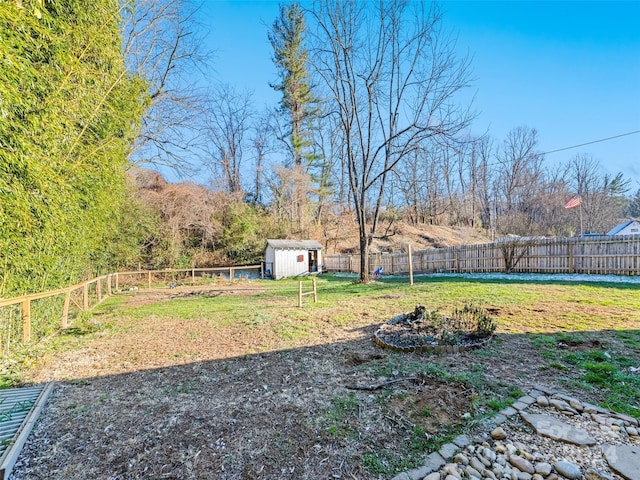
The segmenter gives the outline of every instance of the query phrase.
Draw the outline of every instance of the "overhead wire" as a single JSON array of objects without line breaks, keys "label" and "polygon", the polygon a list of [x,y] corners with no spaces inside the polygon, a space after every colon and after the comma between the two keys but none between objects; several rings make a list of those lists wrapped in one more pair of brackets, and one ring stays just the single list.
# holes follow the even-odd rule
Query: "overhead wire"
[{"label": "overhead wire", "polygon": [[552,153],[554,153],[584,146],[602,142],[622,137],[640,133],[640,129],[635,131],[629,132],[622,134],[593,141],[571,146],[545,152],[541,155],[546,155]]}]

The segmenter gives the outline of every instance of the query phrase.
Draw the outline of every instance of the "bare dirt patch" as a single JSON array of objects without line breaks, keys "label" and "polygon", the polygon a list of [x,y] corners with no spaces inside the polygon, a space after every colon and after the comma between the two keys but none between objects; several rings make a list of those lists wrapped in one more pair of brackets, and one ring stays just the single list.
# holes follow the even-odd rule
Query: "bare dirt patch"
[{"label": "bare dirt patch", "polygon": [[444,428],[463,423],[464,414],[473,410],[471,402],[474,393],[472,387],[463,383],[447,382],[431,378],[413,380],[415,388],[410,394],[396,396],[390,405],[391,411],[400,416],[406,416],[414,424],[425,430],[429,434],[436,434]]}]

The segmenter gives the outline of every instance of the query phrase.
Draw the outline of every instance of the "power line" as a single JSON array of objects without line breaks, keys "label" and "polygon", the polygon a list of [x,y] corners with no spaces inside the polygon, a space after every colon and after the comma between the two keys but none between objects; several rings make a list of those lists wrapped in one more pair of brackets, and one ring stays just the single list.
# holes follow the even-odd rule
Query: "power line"
[{"label": "power line", "polygon": [[542,153],[544,155],[549,154],[576,148],[584,146],[602,142],[618,138],[634,134],[640,133],[640,130],[634,131],[618,135],[602,139],[592,141],[572,146],[562,148]]}]

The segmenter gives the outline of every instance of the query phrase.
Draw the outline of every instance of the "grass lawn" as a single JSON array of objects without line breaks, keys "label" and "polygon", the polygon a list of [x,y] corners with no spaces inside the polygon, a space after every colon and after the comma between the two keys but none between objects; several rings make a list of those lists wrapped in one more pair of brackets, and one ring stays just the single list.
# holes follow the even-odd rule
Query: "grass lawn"
[{"label": "grass lawn", "polygon": [[[67,332],[32,345],[4,361],[5,383],[59,381],[42,433],[33,442],[31,468],[71,479],[119,468],[132,477],[144,474],[149,478],[170,472],[177,478],[328,478],[337,475],[382,479],[419,464],[424,454],[461,432],[471,431],[539,382],[640,419],[640,349],[640,287],[636,285],[505,282],[418,276],[413,287],[400,278],[389,278],[367,285],[355,284],[353,278],[327,275],[318,278],[318,303],[306,295],[304,308],[297,308],[297,280],[257,281],[156,289],[111,297],[79,320]],[[498,324],[496,337],[483,349],[456,355],[405,354],[379,348],[371,339],[379,324],[419,304],[446,314],[469,303],[486,309]],[[69,441],[94,452],[90,457],[74,456]],[[365,391],[359,387],[380,385],[398,379],[388,387]],[[219,472],[211,477],[197,476],[204,472]],[[310,291],[310,280],[305,279],[305,291]]]}]

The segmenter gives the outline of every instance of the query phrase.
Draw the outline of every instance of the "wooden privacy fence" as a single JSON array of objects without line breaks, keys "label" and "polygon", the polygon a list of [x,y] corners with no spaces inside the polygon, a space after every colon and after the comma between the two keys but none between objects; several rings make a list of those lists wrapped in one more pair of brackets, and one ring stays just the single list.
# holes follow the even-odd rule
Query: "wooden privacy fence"
[{"label": "wooden privacy fence", "polygon": [[34,301],[48,298],[65,296],[60,319],[60,325],[63,330],[69,327],[69,311],[72,303],[81,311],[86,311],[100,303],[115,291],[152,287],[153,282],[161,278],[163,282],[172,281],[188,281],[194,284],[197,279],[215,278],[216,275],[225,277],[223,273],[228,272],[228,279],[233,281],[237,274],[257,270],[262,278],[263,274],[262,265],[241,266],[206,268],[147,270],[120,272],[101,276],[69,287],[0,300],[0,309],[13,306],[21,306],[23,342],[28,342],[32,336],[32,306]]},{"label": "wooden privacy fence", "polygon": [[[574,273],[597,274],[640,275],[640,234],[619,236],[575,237],[565,238],[522,238],[506,239],[492,243],[433,249],[405,253],[387,254],[370,254],[369,259],[370,274],[382,266],[384,274],[406,274],[410,273],[409,258],[414,273],[481,273],[502,272],[535,273]],[[323,255],[324,267],[331,272],[341,272],[360,273],[360,255]]]}]

